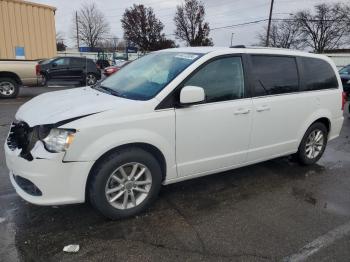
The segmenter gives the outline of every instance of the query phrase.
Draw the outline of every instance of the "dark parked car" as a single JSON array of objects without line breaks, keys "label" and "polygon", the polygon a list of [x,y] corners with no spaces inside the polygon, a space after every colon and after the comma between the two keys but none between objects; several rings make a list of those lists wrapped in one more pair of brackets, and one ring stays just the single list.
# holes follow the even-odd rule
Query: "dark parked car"
[{"label": "dark parked car", "polygon": [[349,98],[350,92],[350,65],[346,65],[348,66],[343,67],[339,72],[342,82],[344,91],[347,93],[347,97]]},{"label": "dark parked car", "polygon": [[108,77],[109,76],[117,72],[123,67],[130,63],[130,61],[124,61],[119,63],[117,64],[119,65],[110,66],[105,68],[103,72],[104,75]]},{"label": "dark parked car", "polygon": [[41,61],[40,66],[40,72],[43,76],[43,85],[47,85],[47,81],[51,80],[60,82],[63,81],[79,81],[83,85],[94,85],[101,77],[101,73],[92,59],[81,57],[57,57],[47,60]]}]

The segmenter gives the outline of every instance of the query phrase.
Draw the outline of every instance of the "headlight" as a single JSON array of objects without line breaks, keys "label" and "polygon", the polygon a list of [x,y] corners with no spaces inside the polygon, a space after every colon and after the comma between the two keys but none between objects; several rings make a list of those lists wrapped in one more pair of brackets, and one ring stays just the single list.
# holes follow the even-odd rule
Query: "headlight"
[{"label": "headlight", "polygon": [[75,132],[73,130],[69,130],[56,128],[52,128],[49,133],[43,140],[45,144],[46,149],[52,152],[61,152],[66,151],[66,150],[73,141]]}]

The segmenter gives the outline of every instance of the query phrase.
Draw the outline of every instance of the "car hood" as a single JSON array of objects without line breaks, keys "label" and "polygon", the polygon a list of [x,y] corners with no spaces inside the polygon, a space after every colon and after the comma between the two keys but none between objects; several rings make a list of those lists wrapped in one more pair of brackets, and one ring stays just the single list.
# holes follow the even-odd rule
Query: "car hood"
[{"label": "car hood", "polygon": [[93,114],[113,109],[117,107],[123,106],[123,104],[132,103],[133,100],[125,99],[107,94],[88,87],[82,87],[84,88],[79,88],[50,92],[37,96],[21,106],[16,114],[16,120],[25,122],[32,127],[37,125],[52,124],[65,120]]}]

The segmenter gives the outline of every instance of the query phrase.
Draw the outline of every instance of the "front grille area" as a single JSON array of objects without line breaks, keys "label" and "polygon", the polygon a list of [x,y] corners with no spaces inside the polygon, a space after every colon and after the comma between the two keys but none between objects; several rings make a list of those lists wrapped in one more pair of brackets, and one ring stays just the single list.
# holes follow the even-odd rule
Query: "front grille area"
[{"label": "front grille area", "polygon": [[30,161],[34,159],[33,158],[30,152],[34,146],[38,138],[37,132],[32,128],[30,128],[28,124],[24,122],[14,122],[11,126],[8,138],[7,139],[7,143],[8,147],[12,150],[18,149],[22,149],[21,150],[20,156]]},{"label": "front grille area", "polygon": [[42,193],[40,189],[33,183],[29,180],[20,176],[14,175],[13,176],[13,177],[18,186],[24,191],[29,194],[33,196],[42,196]]}]

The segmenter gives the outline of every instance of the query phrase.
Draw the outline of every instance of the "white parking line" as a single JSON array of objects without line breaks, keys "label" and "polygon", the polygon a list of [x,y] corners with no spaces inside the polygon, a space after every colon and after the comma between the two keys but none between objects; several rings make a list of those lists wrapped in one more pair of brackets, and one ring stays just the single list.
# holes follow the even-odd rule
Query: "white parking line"
[{"label": "white parking line", "polygon": [[317,238],[302,248],[296,253],[290,256],[283,259],[282,260],[282,261],[287,262],[295,262],[304,261],[309,257],[316,253],[321,249],[326,247],[330,245],[337,240],[344,237],[349,234],[350,234],[350,220],[349,222],[340,226]]}]

